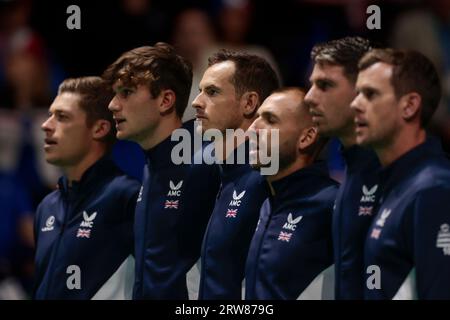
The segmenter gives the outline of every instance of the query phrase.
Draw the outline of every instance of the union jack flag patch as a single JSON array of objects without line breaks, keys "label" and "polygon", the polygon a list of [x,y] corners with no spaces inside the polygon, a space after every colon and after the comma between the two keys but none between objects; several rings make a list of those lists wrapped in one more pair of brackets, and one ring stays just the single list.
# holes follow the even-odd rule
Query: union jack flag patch
[{"label": "union jack flag patch", "polygon": [[378,239],[380,235],[381,231],[381,229],[375,228],[374,228],[371,233],[371,236],[369,237],[376,239]]},{"label": "union jack flag patch", "polygon": [[91,230],[89,229],[83,229],[79,228],[77,232],[77,233],[76,237],[81,238],[90,238],[90,236]]},{"label": "union jack flag patch", "polygon": [[226,215],[227,218],[231,217],[232,218],[236,218],[237,214],[237,209],[228,209]]},{"label": "union jack flag patch", "polygon": [[288,233],[288,232],[281,231],[278,237],[278,240],[282,241],[289,242],[292,236],[292,233]]},{"label": "union jack flag patch", "polygon": [[164,208],[167,209],[178,209],[179,200],[166,200],[165,203]]},{"label": "union jack flag patch", "polygon": [[372,215],[372,211],[373,207],[371,206],[367,207],[361,206],[359,208],[358,216],[368,216]]}]

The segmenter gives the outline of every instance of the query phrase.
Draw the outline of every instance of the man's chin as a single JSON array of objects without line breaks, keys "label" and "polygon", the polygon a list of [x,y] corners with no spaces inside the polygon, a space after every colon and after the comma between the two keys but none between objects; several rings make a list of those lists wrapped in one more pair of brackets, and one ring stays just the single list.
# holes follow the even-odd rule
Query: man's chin
[{"label": "man's chin", "polygon": [[330,128],[323,125],[318,125],[317,128],[317,133],[322,136],[325,137],[333,137],[335,135],[333,130],[330,129]]},{"label": "man's chin", "polygon": [[62,166],[63,162],[61,159],[54,157],[47,156],[45,159],[47,163],[55,166]]},{"label": "man's chin", "polygon": [[367,140],[367,137],[359,135],[357,135],[356,140],[356,144],[362,146],[366,147],[370,147],[371,143],[370,142],[368,138]]},{"label": "man's chin", "polygon": [[125,133],[126,132],[121,131],[117,131],[116,136],[117,139],[120,140],[128,140],[128,136],[130,136]]}]

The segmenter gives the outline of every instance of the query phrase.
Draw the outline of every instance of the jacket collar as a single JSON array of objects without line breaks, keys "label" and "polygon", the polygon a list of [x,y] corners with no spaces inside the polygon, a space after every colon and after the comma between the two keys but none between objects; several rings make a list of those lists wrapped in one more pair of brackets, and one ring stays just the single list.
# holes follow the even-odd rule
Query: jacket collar
[{"label": "jacket collar", "polygon": [[299,190],[307,190],[311,189],[311,183],[319,176],[328,177],[328,171],[326,163],[323,161],[318,161],[308,166],[303,168],[302,168],[287,176],[275,181],[271,182],[270,184],[272,187],[274,192],[273,197],[277,199],[277,201],[281,201],[286,198],[290,198],[293,194],[297,194]]},{"label": "jacket collar", "polygon": [[425,141],[425,142],[415,147],[404,154],[398,159],[391,164],[380,171],[380,178],[384,183],[384,190],[386,191],[396,184],[410,176],[416,170],[426,161],[439,156],[445,156],[440,142],[437,138],[428,136]]},{"label": "jacket collar", "polygon": [[[221,176],[224,178],[228,178],[232,179],[241,175],[247,171],[252,170],[249,160],[249,141],[247,140],[236,148],[228,157],[224,163],[219,165]],[[238,155],[244,154],[245,160],[243,164],[237,161],[243,159],[238,159]],[[231,164],[232,160],[235,163]]]},{"label": "jacket collar", "polygon": [[359,169],[368,165],[368,161],[380,164],[379,161],[374,151],[367,148],[356,145],[351,146],[345,149],[341,146],[340,151],[345,161],[347,168],[347,172],[353,172],[359,170]]},{"label": "jacket collar", "polygon": [[72,181],[72,185],[73,186],[69,187],[69,182],[66,176],[60,177],[58,181],[58,188],[63,194],[67,194],[70,191],[74,192],[75,194],[84,192],[88,192],[104,178],[117,170],[117,168],[114,163],[111,159],[109,155],[105,155],[101,158],[85,171],[79,181]]}]

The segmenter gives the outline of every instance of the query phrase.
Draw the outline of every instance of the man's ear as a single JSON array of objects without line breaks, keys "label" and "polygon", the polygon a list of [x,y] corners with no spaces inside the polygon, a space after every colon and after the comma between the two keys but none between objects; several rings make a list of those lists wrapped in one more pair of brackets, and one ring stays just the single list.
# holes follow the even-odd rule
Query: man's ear
[{"label": "man's ear", "polygon": [[259,96],[256,92],[252,91],[248,91],[250,92],[246,92],[240,97],[241,104],[243,108],[243,113],[244,117],[248,118],[252,118],[254,116],[257,109],[260,103]]},{"label": "man's ear", "polygon": [[162,89],[160,93],[159,100],[158,98],[159,104],[159,110],[160,114],[166,114],[172,112],[173,109],[175,105],[176,99],[176,95],[174,91],[170,89]]},{"label": "man's ear", "polygon": [[412,92],[405,95],[400,98],[401,114],[402,118],[407,121],[409,121],[414,118],[420,115],[422,99],[421,97],[418,93],[414,92]]},{"label": "man's ear", "polygon": [[314,144],[317,140],[318,136],[318,132],[316,127],[308,127],[303,129],[298,139],[298,143],[297,146],[299,151],[303,152],[305,151]]},{"label": "man's ear", "polygon": [[92,127],[92,135],[95,140],[100,140],[103,138],[110,132],[111,128],[111,124],[108,120],[104,119],[100,119],[96,121]]}]

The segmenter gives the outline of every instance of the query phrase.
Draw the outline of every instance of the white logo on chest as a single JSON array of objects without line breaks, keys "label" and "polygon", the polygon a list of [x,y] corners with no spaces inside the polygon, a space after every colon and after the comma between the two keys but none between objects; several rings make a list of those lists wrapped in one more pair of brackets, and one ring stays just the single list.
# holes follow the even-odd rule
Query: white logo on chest
[{"label": "white logo on chest", "polygon": [[289,213],[288,217],[287,218],[287,222],[283,225],[283,229],[292,230],[290,231],[295,231],[297,226],[297,223],[299,223],[303,217],[304,216],[300,216],[294,219],[293,218],[292,213]]},{"label": "white logo on chest", "polygon": [[239,207],[241,204],[242,199],[245,194],[246,191],[245,190],[243,191],[238,195],[235,189],[233,192],[233,198],[230,203],[229,206],[234,206]]},{"label": "white logo on chest", "polygon": [[183,184],[183,180],[181,180],[176,186],[170,179],[169,183],[170,189],[167,195],[168,196],[178,197],[181,196],[181,190],[180,190]]},{"label": "white logo on chest", "polygon": [[93,228],[94,220],[97,216],[97,212],[92,213],[89,217],[88,213],[85,211],[83,211],[83,218],[84,220],[80,223],[80,227],[77,231],[76,237],[79,238],[90,238],[92,229]]},{"label": "white logo on chest", "polygon": [[88,213],[85,211],[83,211],[83,215],[84,221],[81,222],[80,227],[85,227],[92,228],[94,223],[93,221],[95,218],[97,214],[97,212],[92,213],[89,217]]},{"label": "white logo on chest", "polygon": [[364,184],[362,190],[363,191],[363,195],[360,201],[360,202],[364,203],[367,202],[371,202],[371,203],[375,202],[375,194],[377,190],[378,186],[378,185],[373,186],[371,189],[368,189]]}]

